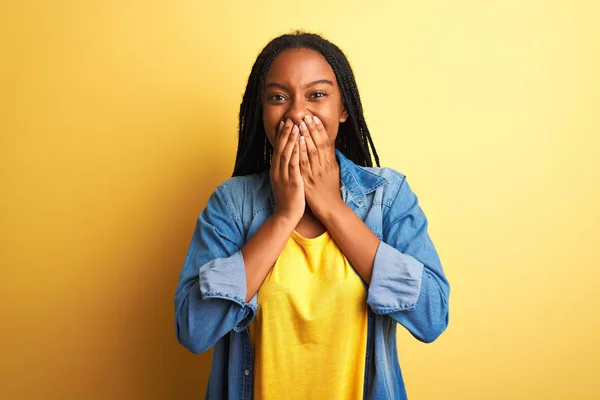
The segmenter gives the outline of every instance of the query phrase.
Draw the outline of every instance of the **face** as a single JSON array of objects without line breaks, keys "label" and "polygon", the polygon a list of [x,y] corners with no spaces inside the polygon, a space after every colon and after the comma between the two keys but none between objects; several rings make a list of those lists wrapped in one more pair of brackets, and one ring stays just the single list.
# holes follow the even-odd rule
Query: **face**
[{"label": "face", "polygon": [[276,56],[267,72],[262,99],[264,129],[271,144],[275,147],[278,123],[289,118],[294,124],[299,125],[305,115],[317,116],[322,122],[332,144],[334,143],[338,132],[339,123],[346,121],[348,115],[343,106],[341,95],[333,69],[323,56],[318,52],[308,49],[289,49],[283,51]]}]

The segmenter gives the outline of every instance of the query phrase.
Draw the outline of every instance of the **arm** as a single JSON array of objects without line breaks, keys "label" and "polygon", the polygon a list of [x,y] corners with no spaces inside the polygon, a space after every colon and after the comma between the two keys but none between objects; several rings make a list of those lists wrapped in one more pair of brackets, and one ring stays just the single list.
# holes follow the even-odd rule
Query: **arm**
[{"label": "arm", "polygon": [[340,174],[338,164],[335,160],[334,145],[319,119],[308,115],[301,125],[300,158],[307,202],[314,213],[325,225],[364,281],[369,283],[367,303],[375,313],[386,314],[404,326],[418,339],[430,343],[444,331],[448,323],[448,305],[449,287],[436,252],[427,232],[427,220],[403,175],[397,179],[391,199],[385,203],[383,226],[383,239],[376,248],[376,238],[358,217],[350,215],[346,206],[340,206]]},{"label": "arm", "polygon": [[324,224],[343,253],[366,284],[370,285],[374,260],[379,246],[380,240],[360,218],[340,198],[336,205],[330,207],[326,213],[319,214],[319,218]]},{"label": "arm", "polygon": [[240,223],[236,223],[219,187],[218,187],[209,200],[207,206],[199,216],[175,294],[175,327],[178,340],[184,347],[197,354],[208,350],[221,338],[232,330],[238,332],[244,330],[253,319],[257,308],[256,293],[270,269],[281,252],[293,228],[288,220],[274,216],[268,219],[258,230],[251,240],[244,247],[244,233]]},{"label": "arm", "polygon": [[274,214],[268,218],[246,245],[242,249],[243,258],[245,262],[247,290],[246,301],[249,301],[258,291],[272,267],[283,250],[296,224],[293,220]]},{"label": "arm", "polygon": [[347,205],[341,202],[335,207],[330,207],[328,213],[323,213],[320,218],[330,232],[336,242],[361,277],[369,287],[367,303],[375,313],[386,314],[404,326],[418,339],[424,342],[431,342],[444,331],[448,323],[448,304],[449,286],[444,274],[436,251],[427,233],[427,220],[406,180],[402,178],[394,199],[390,206],[384,221],[383,241],[381,241]]},{"label": "arm", "polygon": [[255,316],[257,305],[257,292],[282,250],[305,209],[304,190],[300,173],[297,135],[299,129],[288,119],[285,124],[281,123],[278,128],[276,146],[270,171],[270,177],[276,202],[274,213],[257,231],[245,245],[245,234],[239,217],[229,207],[233,200],[224,198],[223,185],[218,187],[199,217],[175,294],[176,334],[180,343],[194,353],[207,351],[221,338],[232,330],[239,332],[245,330]]},{"label": "arm", "polygon": [[416,196],[410,188],[405,178],[401,178],[397,192],[384,217],[383,230],[383,239],[380,243],[375,256],[367,302],[375,313],[386,314],[408,329],[419,341],[432,342],[445,330],[448,324],[448,304],[450,288],[444,273],[437,253],[427,231],[428,222],[425,215],[420,207]]}]

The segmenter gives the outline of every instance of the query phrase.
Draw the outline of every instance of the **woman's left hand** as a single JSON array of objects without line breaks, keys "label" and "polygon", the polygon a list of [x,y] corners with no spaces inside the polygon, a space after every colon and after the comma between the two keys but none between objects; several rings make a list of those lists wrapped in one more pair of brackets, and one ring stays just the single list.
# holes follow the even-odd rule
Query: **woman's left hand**
[{"label": "woman's left hand", "polygon": [[321,219],[342,202],[339,164],[336,158],[334,145],[331,141],[322,123],[318,118],[307,115],[300,125],[300,169],[303,180],[306,200],[308,205],[317,218]]}]

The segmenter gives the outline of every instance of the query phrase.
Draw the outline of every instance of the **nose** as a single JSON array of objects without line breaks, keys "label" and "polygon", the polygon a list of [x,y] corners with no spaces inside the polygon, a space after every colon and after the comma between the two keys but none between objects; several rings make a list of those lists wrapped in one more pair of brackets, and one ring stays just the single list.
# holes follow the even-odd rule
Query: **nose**
[{"label": "nose", "polygon": [[308,114],[310,114],[302,101],[294,100],[296,101],[291,102],[289,108],[286,113],[284,117],[284,121],[290,118],[295,125],[300,125],[304,117]]}]

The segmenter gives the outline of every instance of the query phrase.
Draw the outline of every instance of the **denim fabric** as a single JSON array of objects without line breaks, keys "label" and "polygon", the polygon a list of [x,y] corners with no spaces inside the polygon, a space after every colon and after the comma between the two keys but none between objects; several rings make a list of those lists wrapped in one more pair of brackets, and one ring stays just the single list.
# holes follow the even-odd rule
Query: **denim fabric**
[{"label": "denim fabric", "polygon": [[[368,168],[357,166],[336,149],[340,170],[342,199],[364,222],[380,240],[374,261],[372,276],[367,297],[369,325],[363,399],[407,399],[396,348],[396,323],[402,324],[415,338],[423,342],[433,342],[448,326],[448,304],[450,288],[436,251],[427,231],[427,220],[404,175],[390,168]],[[257,309],[257,295],[245,303],[246,291],[245,269],[241,249],[273,211],[274,203],[268,172],[230,178],[217,187],[198,219],[175,293],[175,328],[178,341],[193,353],[205,352],[214,346],[211,372],[206,394],[208,400],[229,400],[253,399],[253,352],[247,327],[254,317]]]}]

